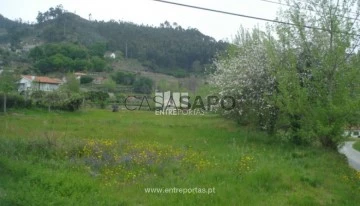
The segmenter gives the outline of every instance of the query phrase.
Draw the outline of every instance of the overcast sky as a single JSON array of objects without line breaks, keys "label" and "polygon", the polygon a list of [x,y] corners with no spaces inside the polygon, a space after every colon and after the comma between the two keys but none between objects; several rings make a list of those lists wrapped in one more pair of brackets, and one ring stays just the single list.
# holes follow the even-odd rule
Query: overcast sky
[{"label": "overcast sky", "polygon": [[[157,26],[166,20],[170,22],[176,22],[180,25],[185,28],[191,27],[196,28],[205,34],[213,37],[219,40],[231,40],[235,35],[241,24],[246,28],[251,28],[255,26],[264,26],[266,22],[262,21],[199,10],[171,5],[149,0],[59,0],[0,0],[0,14],[12,20],[21,18],[25,21],[35,22],[38,11],[44,12],[49,8],[57,5],[62,4],[65,10],[75,13],[88,20],[90,12],[92,15],[92,19],[109,21],[110,19],[134,22],[138,24],[145,24]],[[275,18],[280,5],[258,0],[167,0],[169,1],[231,12],[271,19]]]}]

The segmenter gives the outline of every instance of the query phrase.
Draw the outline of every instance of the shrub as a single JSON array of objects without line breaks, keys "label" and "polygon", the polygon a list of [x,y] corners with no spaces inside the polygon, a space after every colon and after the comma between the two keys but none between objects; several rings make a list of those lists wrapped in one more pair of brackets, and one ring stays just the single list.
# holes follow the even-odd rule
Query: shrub
[{"label": "shrub", "polygon": [[[27,108],[31,107],[32,103],[31,99],[26,100],[23,96],[16,94],[8,94],[7,97],[7,103],[6,101],[7,108]],[[3,106],[3,95],[4,94],[0,93],[0,108],[4,107]]]},{"label": "shrub", "polygon": [[37,91],[33,91],[31,95],[31,98],[34,99],[39,99],[43,98],[46,94],[46,92],[39,90]]},{"label": "shrub", "polygon": [[85,96],[85,100],[87,100],[93,103],[99,104],[100,108],[104,108],[106,107],[106,103],[107,101],[110,97],[108,93],[101,91],[89,91],[84,94]]},{"label": "shrub", "polygon": [[59,109],[67,111],[74,111],[79,110],[81,105],[83,101],[83,97],[81,95],[77,94],[72,94],[72,95],[68,97],[68,98],[64,100],[59,108]]},{"label": "shrub", "polygon": [[146,77],[141,77],[135,81],[134,86],[134,91],[140,93],[148,94],[151,93],[153,85],[153,81],[150,79]]},{"label": "shrub", "polygon": [[41,92],[33,93],[32,97],[36,102],[36,106],[42,108],[50,108],[57,110],[70,111],[72,112],[77,110],[80,109],[81,105],[83,101],[83,96],[77,93],[66,93],[53,91],[52,93],[46,93]]},{"label": "shrub", "polygon": [[85,97],[86,100],[90,100],[92,102],[104,101],[108,99],[109,97],[108,93],[100,91],[89,91],[84,93]]},{"label": "shrub", "polygon": [[80,79],[80,84],[87,84],[92,82],[94,78],[90,76],[82,76]]},{"label": "shrub", "polygon": [[127,85],[132,85],[134,83],[135,79],[135,74],[127,72],[122,72],[120,71],[115,73],[111,76],[114,81],[118,84]]}]

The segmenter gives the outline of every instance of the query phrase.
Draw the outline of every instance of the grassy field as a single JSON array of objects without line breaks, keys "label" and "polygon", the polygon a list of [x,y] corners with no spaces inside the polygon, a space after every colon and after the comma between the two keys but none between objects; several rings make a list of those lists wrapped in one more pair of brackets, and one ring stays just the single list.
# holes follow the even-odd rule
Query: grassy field
[{"label": "grassy field", "polygon": [[[189,205],[357,205],[360,201],[360,174],[349,168],[343,156],[335,152],[319,148],[306,148],[277,143],[261,133],[238,127],[232,122],[213,115],[197,116],[156,116],[151,112],[124,112],[112,113],[108,111],[94,110],[71,113],[32,111],[15,111],[7,116],[0,116],[0,205]],[[166,194],[145,192],[145,188],[175,188],[185,188],[188,193],[184,194],[173,190]],[[205,188],[199,190],[193,188]]]},{"label": "grassy field", "polygon": [[356,141],[353,146],[353,148],[357,150],[358,151],[360,151],[360,141]]},{"label": "grassy field", "polygon": [[155,85],[159,91],[166,91],[170,90],[175,91],[189,91],[193,92],[200,89],[204,86],[204,81],[205,81],[204,77],[186,77],[180,78],[172,76],[167,74],[155,72],[150,71],[149,69],[143,66],[140,62],[135,59],[124,59],[112,62],[112,68],[116,71],[124,71],[138,74],[145,77],[152,79]]}]

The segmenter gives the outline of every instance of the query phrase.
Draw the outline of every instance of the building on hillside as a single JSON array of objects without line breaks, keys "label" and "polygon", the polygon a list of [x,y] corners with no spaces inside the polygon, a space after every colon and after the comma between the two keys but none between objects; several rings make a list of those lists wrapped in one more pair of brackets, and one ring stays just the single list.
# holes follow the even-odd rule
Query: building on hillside
[{"label": "building on hillside", "polygon": [[29,51],[37,46],[39,46],[39,44],[33,44],[25,43],[22,48],[22,51],[25,52],[29,52]]},{"label": "building on hillside", "polygon": [[93,83],[99,85],[103,84],[106,80],[106,78],[104,77],[95,77],[95,80],[94,78]]},{"label": "building on hillside", "polygon": [[106,52],[104,56],[105,58],[116,59],[116,54],[113,52]]},{"label": "building on hillside", "polygon": [[81,79],[82,76],[86,76],[86,73],[76,72],[74,74],[77,80],[78,78],[78,80]]},{"label": "building on hillside", "polygon": [[58,89],[63,82],[59,79],[42,76],[41,76],[21,75],[21,78],[18,84],[18,91],[19,93],[23,93],[29,91],[29,92],[34,91],[53,91]]},{"label": "building on hillside", "polygon": [[360,126],[351,126],[353,127],[349,127],[345,129],[343,136],[346,136],[356,138],[360,138]]}]

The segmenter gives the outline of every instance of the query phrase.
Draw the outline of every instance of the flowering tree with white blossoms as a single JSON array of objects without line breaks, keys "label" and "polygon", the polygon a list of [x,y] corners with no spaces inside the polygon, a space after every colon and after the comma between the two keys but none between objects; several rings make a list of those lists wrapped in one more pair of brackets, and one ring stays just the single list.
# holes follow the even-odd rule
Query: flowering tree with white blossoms
[{"label": "flowering tree with white blossoms", "polygon": [[233,96],[236,100],[236,109],[229,111],[225,111],[225,114],[236,118],[240,123],[245,124],[256,122],[263,128],[272,128],[271,117],[274,106],[268,102],[271,100],[267,97],[271,96],[274,90],[275,83],[273,74],[275,70],[271,66],[268,48],[269,43],[273,38],[269,39],[267,35],[256,28],[251,32],[241,29],[236,38],[234,46],[229,49],[227,53],[214,62],[216,70],[212,76],[212,81],[221,89],[220,96]]}]

